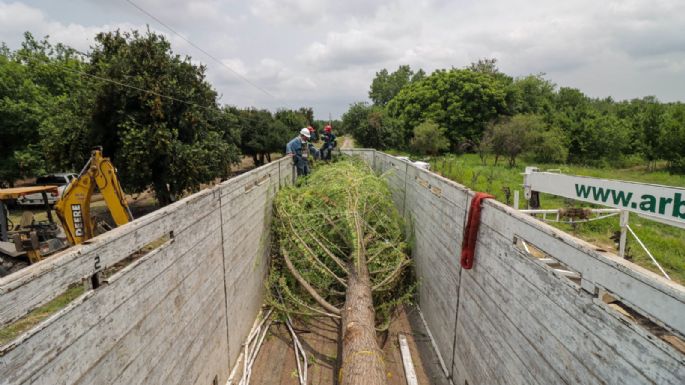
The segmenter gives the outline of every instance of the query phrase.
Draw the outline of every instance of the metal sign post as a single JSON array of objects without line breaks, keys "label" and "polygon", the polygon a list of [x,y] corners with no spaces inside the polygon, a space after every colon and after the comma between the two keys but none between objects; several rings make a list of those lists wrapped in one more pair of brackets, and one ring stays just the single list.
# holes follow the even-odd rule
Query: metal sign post
[{"label": "metal sign post", "polygon": [[619,222],[621,230],[620,232],[619,249],[619,255],[621,258],[625,258],[625,251],[627,236],[629,217],[629,211],[625,210],[621,210],[620,215]]}]

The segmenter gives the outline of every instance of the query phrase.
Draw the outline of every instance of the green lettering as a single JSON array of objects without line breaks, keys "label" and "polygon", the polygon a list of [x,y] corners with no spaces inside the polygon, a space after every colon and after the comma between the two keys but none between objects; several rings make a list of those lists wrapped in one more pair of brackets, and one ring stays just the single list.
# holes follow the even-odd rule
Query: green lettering
[{"label": "green lettering", "polygon": [[677,218],[684,219],[685,219],[685,211],[682,210],[685,209],[685,200],[682,199],[682,194],[677,192],[674,196],[674,205],[672,213],[672,216]]},{"label": "green lettering", "polygon": [[667,198],[661,197],[659,200],[659,214],[664,214],[665,212],[666,206],[674,200],[671,198]]},{"label": "green lettering", "polygon": [[593,196],[594,200],[599,201],[606,202],[608,199],[610,194],[613,190],[610,189],[606,190],[600,187],[596,187],[592,186],[593,192]]},{"label": "green lettering", "polygon": [[645,194],[641,196],[642,201],[639,206],[641,210],[645,211],[654,212],[655,212],[656,206],[656,198],[651,195]]},{"label": "green lettering", "polygon": [[584,185],[575,184],[575,188],[577,196],[579,197],[586,198],[589,196],[591,189]]},{"label": "green lettering", "polygon": [[622,191],[618,191],[610,190],[611,192],[612,198],[615,205],[623,205],[621,206],[626,207],[628,206],[633,194],[632,192],[628,193],[627,194]]}]

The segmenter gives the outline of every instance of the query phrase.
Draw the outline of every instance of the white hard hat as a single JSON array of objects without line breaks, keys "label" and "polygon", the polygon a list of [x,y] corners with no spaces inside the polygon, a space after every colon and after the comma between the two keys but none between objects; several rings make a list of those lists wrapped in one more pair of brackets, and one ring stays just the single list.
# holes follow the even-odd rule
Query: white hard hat
[{"label": "white hard hat", "polygon": [[311,136],[310,132],[308,128],[303,128],[300,130],[300,134],[305,136],[306,138],[310,138]]}]

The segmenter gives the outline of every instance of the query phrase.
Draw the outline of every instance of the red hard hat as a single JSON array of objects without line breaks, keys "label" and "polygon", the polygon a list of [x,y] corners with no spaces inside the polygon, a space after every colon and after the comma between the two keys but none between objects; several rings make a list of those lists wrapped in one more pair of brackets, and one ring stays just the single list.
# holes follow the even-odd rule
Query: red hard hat
[{"label": "red hard hat", "polygon": [[331,132],[332,128],[331,125],[326,125],[324,129],[327,132]]}]

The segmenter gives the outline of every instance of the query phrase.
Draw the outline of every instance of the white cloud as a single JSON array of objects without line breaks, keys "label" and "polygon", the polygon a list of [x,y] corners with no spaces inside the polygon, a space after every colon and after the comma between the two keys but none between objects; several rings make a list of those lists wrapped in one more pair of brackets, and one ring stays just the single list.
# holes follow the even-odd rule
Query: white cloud
[{"label": "white cloud", "polygon": [[393,57],[393,47],[386,41],[368,35],[365,31],[352,29],[344,33],[332,32],[328,34],[325,43],[316,42],[311,44],[305,53],[304,57],[306,64],[321,69],[338,69],[350,66],[371,65],[376,65],[385,61]]},{"label": "white cloud", "polygon": [[[232,23],[236,20],[237,16],[223,11],[223,1],[215,0],[132,0],[133,4],[120,0],[116,1],[108,0],[86,0],[93,1],[100,7],[111,11],[116,10],[122,11],[130,15],[142,14],[135,6],[141,8],[161,20],[161,21],[174,27],[191,27],[197,29],[220,26],[228,23]],[[151,19],[150,23],[155,23]]]},{"label": "white cloud", "polygon": [[139,29],[144,31],[145,25],[135,25],[127,22],[90,26],[73,23],[65,24],[50,19],[40,10],[21,3],[8,3],[0,2],[0,40],[14,46],[18,46],[23,40],[23,33],[27,31],[32,33],[37,38],[42,38],[47,35],[52,43],[60,42],[82,51],[87,51],[94,43],[94,39],[97,33],[106,31]]},{"label": "white cloud", "polygon": [[310,23],[322,17],[326,6],[325,2],[317,0],[257,0],[252,2],[250,9],[255,16],[271,23],[288,23],[301,25]]},{"label": "white cloud", "polygon": [[561,2],[542,0],[485,0],[474,2],[443,0],[399,0],[391,2],[376,0],[253,0],[244,2],[233,0],[134,0],[138,4],[245,77],[275,97],[266,95],[123,1],[93,0],[72,0],[59,5],[47,0],[35,0],[30,3],[0,1],[0,39],[14,48],[20,43],[23,31],[30,30],[38,37],[50,33],[52,41],[60,41],[87,50],[95,33],[102,30],[144,28],[146,23],[168,35],[175,52],[192,55],[194,61],[207,64],[209,78],[222,96],[225,103],[275,108],[285,106],[313,105],[317,114],[338,116],[352,102],[366,99],[369,85],[375,73],[383,67],[394,71],[401,63],[431,71],[437,68],[462,67],[483,57],[497,57],[502,71],[517,76],[543,72],[558,85],[576,87],[593,96],[612,96],[617,99],[638,97],[653,94],[664,100],[685,100],[685,17],[685,0],[572,0]]}]

